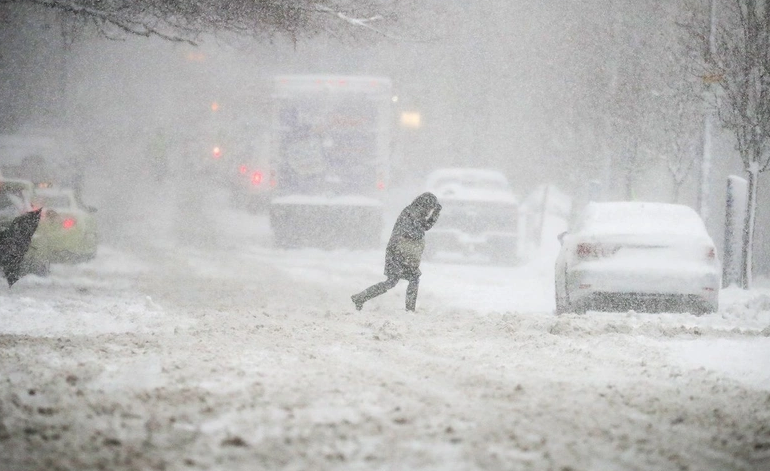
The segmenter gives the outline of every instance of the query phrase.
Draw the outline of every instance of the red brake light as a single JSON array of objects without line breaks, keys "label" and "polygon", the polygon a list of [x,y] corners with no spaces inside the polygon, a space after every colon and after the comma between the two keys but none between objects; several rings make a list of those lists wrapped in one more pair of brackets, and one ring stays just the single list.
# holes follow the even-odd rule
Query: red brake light
[{"label": "red brake light", "polygon": [[255,171],[252,175],[251,180],[253,185],[260,185],[262,181],[263,177],[262,173],[259,171]]},{"label": "red brake light", "polygon": [[579,243],[576,248],[577,257],[581,259],[593,258],[608,257],[615,254],[620,248],[620,246],[610,246],[594,243]]},{"label": "red brake light", "polygon": [[62,227],[66,229],[69,229],[75,226],[76,222],[75,219],[70,218],[66,218],[62,223]]},{"label": "red brake light", "polygon": [[385,188],[385,183],[381,181],[378,181],[377,184],[377,189],[380,190],[384,190]]},{"label": "red brake light", "polygon": [[595,244],[581,243],[577,245],[577,254],[579,258],[593,258],[598,257],[598,252],[597,248],[598,248]]},{"label": "red brake light", "polygon": [[219,159],[221,157],[222,153],[221,148],[217,146],[213,148],[213,156],[215,159]]},{"label": "red brake light", "polygon": [[240,174],[246,174],[248,171],[248,169],[246,165],[241,165],[238,170]]}]

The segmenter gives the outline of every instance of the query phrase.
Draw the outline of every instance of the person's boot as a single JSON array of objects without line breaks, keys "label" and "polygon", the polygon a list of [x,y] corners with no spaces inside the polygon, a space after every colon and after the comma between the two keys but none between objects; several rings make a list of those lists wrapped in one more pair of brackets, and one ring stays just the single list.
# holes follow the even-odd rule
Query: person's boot
[{"label": "person's boot", "polygon": [[353,295],[352,294],[351,299],[355,305],[356,310],[361,311],[363,306],[364,302],[364,301],[359,298],[358,295]]},{"label": "person's boot", "polygon": [[398,282],[398,278],[390,278],[384,281],[371,286],[359,293],[352,295],[351,299],[355,305],[357,310],[361,310],[365,302],[384,293],[395,286]]}]

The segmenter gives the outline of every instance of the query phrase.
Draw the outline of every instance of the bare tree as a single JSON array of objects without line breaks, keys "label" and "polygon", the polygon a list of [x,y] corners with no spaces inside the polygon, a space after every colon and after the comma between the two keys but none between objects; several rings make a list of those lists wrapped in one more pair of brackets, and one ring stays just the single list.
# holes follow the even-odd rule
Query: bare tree
[{"label": "bare tree", "polygon": [[[710,36],[708,23],[703,14],[693,13],[693,21],[688,26],[704,51],[704,65],[703,80],[718,83],[718,116],[723,127],[731,131],[736,139],[736,148],[740,155],[748,180],[748,207],[743,232],[742,255],[742,286],[747,289],[751,287],[754,230],[757,207],[757,188],[759,174],[770,169],[770,0],[731,0],[719,6],[720,16],[714,36]],[[709,41],[713,41],[713,51],[708,47]]]},{"label": "bare tree", "polygon": [[614,94],[608,97],[610,105],[607,114],[612,132],[612,139],[617,150],[613,167],[617,180],[622,183],[624,196],[628,201],[636,199],[636,186],[641,175],[650,168],[653,162],[648,149],[658,112],[653,107],[652,95],[649,86],[651,82],[650,74],[651,70],[642,67],[646,51],[638,44],[631,47],[627,54],[635,59],[622,64]]},{"label": "bare tree", "polygon": [[[698,52],[693,50],[689,41],[671,41],[666,47],[659,64],[659,88],[653,92],[655,108],[659,110],[659,118],[654,125],[655,138],[649,140],[650,151],[662,160],[672,180],[672,201],[679,204],[682,188],[690,176],[699,156],[702,146],[701,140],[703,119],[702,112],[703,106],[701,80],[692,73],[691,61],[682,61],[682,57],[691,57]],[[680,33],[677,39],[684,39]]]},{"label": "bare tree", "polygon": [[666,136],[661,145],[662,149],[659,155],[664,161],[667,170],[672,179],[672,202],[679,203],[682,188],[690,175],[698,157],[698,138],[692,131],[692,124],[699,122],[698,117],[689,106],[691,103],[681,100],[673,103],[674,108],[669,117],[664,117],[663,130]]},{"label": "bare tree", "polygon": [[368,31],[380,36],[392,37],[388,30],[399,17],[396,13],[398,0],[387,2],[372,0],[200,0],[177,1],[157,0],[0,0],[0,5],[33,5],[57,11],[79,21],[81,26],[91,28],[98,34],[105,37],[115,39],[130,35],[150,37],[154,36],[169,40],[195,44],[203,33],[233,33],[260,37],[285,33],[294,39],[327,31],[353,30]]}]

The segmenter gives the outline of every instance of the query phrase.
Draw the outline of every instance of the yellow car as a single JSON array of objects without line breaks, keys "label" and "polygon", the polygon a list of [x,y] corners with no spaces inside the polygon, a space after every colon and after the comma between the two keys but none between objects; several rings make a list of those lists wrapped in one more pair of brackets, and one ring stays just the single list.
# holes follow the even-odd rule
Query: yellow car
[{"label": "yellow car", "polygon": [[53,188],[36,188],[32,200],[33,208],[43,208],[42,216],[33,243],[34,248],[46,259],[53,263],[75,263],[91,260],[96,256],[98,243],[98,230],[96,220],[94,216],[95,208],[82,206],[71,189]]}]

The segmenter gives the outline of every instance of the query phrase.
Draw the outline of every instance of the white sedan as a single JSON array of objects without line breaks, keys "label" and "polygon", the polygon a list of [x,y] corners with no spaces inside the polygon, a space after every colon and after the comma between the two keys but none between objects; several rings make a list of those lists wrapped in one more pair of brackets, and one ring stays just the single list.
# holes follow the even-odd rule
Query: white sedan
[{"label": "white sedan", "polygon": [[560,235],[562,246],[555,265],[556,314],[567,312],[584,312],[591,309],[620,311],[633,310],[653,312],[678,311],[700,314],[717,311],[721,278],[721,268],[714,244],[698,214],[691,208],[683,205],[645,202],[609,202],[588,204],[574,231]]}]

